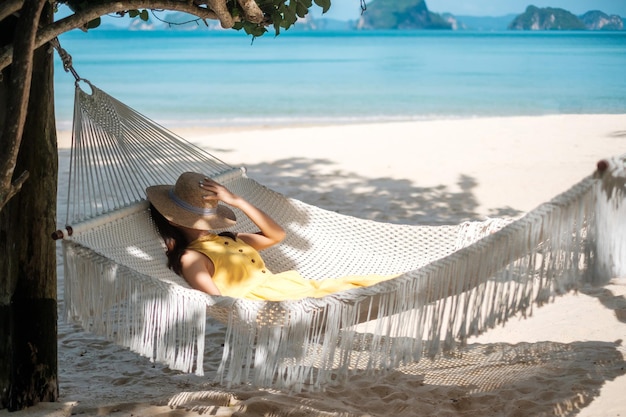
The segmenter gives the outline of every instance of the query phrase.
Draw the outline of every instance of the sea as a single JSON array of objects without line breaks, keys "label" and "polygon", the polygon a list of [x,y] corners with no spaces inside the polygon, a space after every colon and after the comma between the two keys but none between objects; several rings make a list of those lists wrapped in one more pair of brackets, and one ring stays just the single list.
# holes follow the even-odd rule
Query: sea
[{"label": "sea", "polygon": [[140,31],[95,29],[88,32],[74,31],[59,36],[61,45],[72,58],[72,67],[81,80],[77,82],[71,72],[64,71],[61,59],[55,54],[55,100],[58,129],[71,127],[75,86],[89,91],[85,80],[166,127],[230,126],[259,126],[377,122],[528,115],[626,113],[626,32],[550,32],[394,31],[284,32],[277,36],[269,33],[255,39],[237,31]]}]

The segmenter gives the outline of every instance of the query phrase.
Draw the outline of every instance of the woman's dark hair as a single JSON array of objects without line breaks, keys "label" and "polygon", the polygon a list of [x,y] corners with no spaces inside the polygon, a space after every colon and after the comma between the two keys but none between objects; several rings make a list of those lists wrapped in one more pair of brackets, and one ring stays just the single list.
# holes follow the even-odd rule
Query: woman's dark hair
[{"label": "woman's dark hair", "polygon": [[[168,259],[167,267],[182,277],[182,269],[181,258],[190,242],[186,237],[177,227],[173,225],[150,203],[149,209],[153,222],[158,232],[163,239],[167,248],[166,255]],[[236,240],[236,233],[226,231],[218,234],[235,240]]]},{"label": "woman's dark hair", "polygon": [[182,232],[178,228],[174,226],[150,203],[149,209],[154,224],[158,232],[163,239],[167,248],[166,254],[168,259],[167,267],[179,275],[182,275],[182,271],[181,258],[187,247],[190,242],[186,238]]}]

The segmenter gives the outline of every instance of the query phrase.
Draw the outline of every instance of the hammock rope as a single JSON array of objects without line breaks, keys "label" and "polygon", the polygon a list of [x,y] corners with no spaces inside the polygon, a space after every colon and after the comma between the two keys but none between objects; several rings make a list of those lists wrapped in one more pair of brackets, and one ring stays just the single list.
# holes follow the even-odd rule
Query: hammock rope
[{"label": "hammock rope", "polygon": [[[93,86],[87,79],[76,80],[74,119],[70,176],[69,181],[72,185],[68,193],[68,205],[66,225],[94,218],[131,205],[144,199],[146,186],[159,183],[174,183],[181,170],[201,171],[211,176],[223,174],[236,169],[212,155],[188,142]],[[80,83],[85,83],[91,90],[91,95],[81,88]]]},{"label": "hammock rope", "polygon": [[[531,315],[533,308],[598,277],[605,277],[626,267],[623,220],[617,227],[615,219],[624,215],[626,156],[607,161],[607,168],[587,177],[567,191],[520,218],[435,226],[385,224],[338,214],[283,196],[248,177],[242,169],[233,167],[169,131],[88,83],[92,91],[89,95],[77,83],[67,223],[72,234],[64,232],[65,292],[66,315],[89,330],[180,371],[204,374],[206,322],[221,323],[225,332],[222,359],[216,369],[208,369],[222,385],[245,384],[294,390],[323,389],[331,383],[341,383],[353,372],[392,369],[452,348],[518,314]],[[310,279],[366,274],[400,274],[397,278],[369,287],[345,291],[322,298],[277,302],[263,302],[212,296],[190,289],[184,280],[166,268],[165,249],[150,220],[144,195],[146,186],[175,182],[180,172],[198,171],[211,176],[272,215],[289,232],[284,242],[263,252],[268,267],[276,272],[295,268]],[[254,225],[239,212],[235,231],[254,231]],[[390,245],[379,244],[386,235]]]}]

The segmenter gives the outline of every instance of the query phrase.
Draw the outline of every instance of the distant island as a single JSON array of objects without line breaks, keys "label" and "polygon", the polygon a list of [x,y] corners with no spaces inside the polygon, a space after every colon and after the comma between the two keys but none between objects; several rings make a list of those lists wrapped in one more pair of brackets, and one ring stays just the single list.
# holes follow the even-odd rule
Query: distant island
[{"label": "distant island", "polygon": [[528,6],[525,12],[516,17],[509,25],[507,29],[514,30],[623,30],[624,26],[623,19],[619,16],[614,15],[610,16],[600,11],[589,11],[581,16],[577,16],[566,10],[558,8],[538,8],[534,6]]},{"label": "distant island", "polygon": [[[487,18],[480,18],[466,19],[448,14],[437,14],[428,10],[425,0],[373,0],[367,7],[366,11],[356,24],[356,29],[440,29],[465,30],[472,29],[470,22],[484,26]],[[623,20],[620,16],[614,15],[610,16],[600,11],[590,11],[581,16],[577,16],[566,10],[558,8],[540,8],[530,5],[524,13],[516,16],[502,29],[515,30],[624,30]],[[504,23],[500,18],[491,22]]]},{"label": "distant island", "polygon": [[[425,0],[372,0],[365,11],[358,19],[350,21],[342,21],[324,18],[314,18],[310,15],[296,23],[289,31],[342,31],[365,30],[457,30],[498,31],[510,30],[537,31],[577,30],[582,31],[624,31],[624,19],[617,15],[610,15],[598,10],[589,11],[579,17],[564,9],[547,7],[541,8],[529,5],[523,13],[496,17],[482,16],[456,16],[449,13],[434,13],[429,10]],[[138,19],[131,19],[127,26],[105,27],[126,30],[223,30],[217,21],[208,21],[204,24],[183,23],[198,20],[191,16],[175,12],[166,14],[159,20],[150,19],[146,22]]]},{"label": "distant island", "polygon": [[430,12],[424,0],[375,0],[367,5],[367,9],[358,21],[356,27],[358,29],[453,29],[453,24],[437,13]]}]

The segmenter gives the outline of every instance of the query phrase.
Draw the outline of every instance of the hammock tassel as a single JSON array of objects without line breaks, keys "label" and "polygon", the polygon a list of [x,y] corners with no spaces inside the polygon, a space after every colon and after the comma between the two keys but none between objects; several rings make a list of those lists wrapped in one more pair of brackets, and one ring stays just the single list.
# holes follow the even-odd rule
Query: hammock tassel
[{"label": "hammock tassel", "polygon": [[597,263],[594,278],[594,284],[604,284],[613,278],[626,277],[626,159],[612,158],[598,162],[598,168],[595,176],[600,180],[596,190],[596,205],[595,209],[597,217],[596,226]]}]

